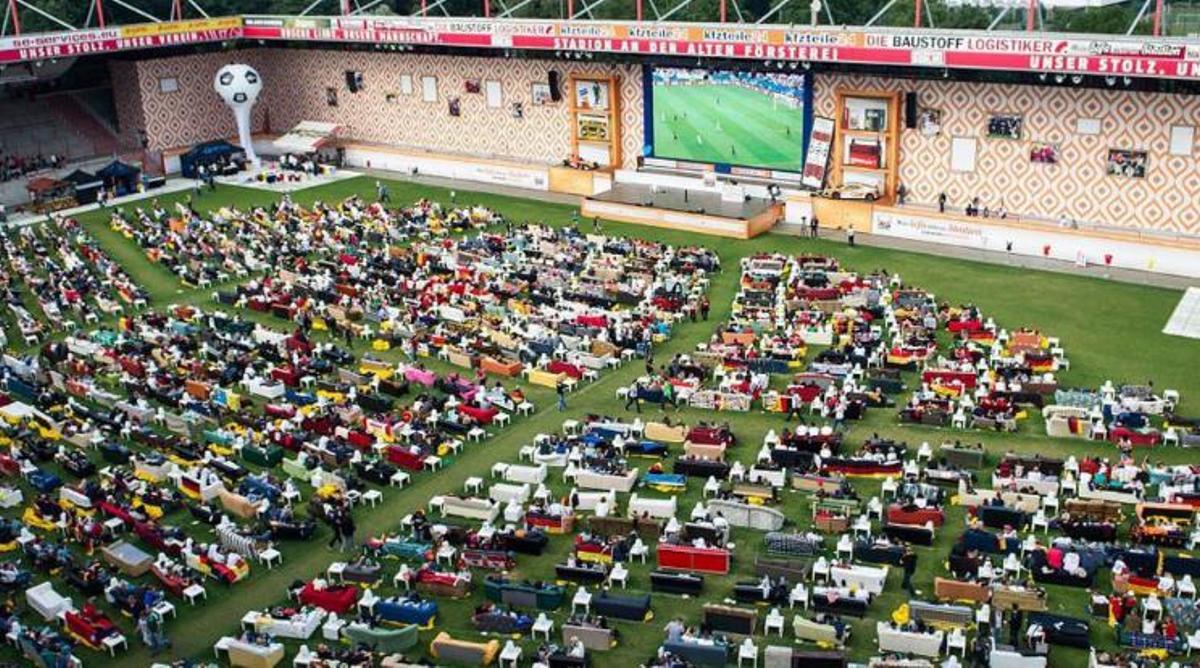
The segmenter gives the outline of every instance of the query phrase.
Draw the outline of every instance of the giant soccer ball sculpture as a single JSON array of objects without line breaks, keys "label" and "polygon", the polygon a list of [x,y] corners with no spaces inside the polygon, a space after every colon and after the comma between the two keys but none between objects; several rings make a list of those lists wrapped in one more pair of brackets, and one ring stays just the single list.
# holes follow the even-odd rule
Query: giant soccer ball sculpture
[{"label": "giant soccer ball sculpture", "polygon": [[214,79],[214,88],[234,114],[237,126],[240,143],[248,159],[255,169],[259,168],[260,162],[254,150],[251,134],[251,111],[262,89],[261,77],[252,67],[242,64],[231,64],[223,67],[218,71]]}]

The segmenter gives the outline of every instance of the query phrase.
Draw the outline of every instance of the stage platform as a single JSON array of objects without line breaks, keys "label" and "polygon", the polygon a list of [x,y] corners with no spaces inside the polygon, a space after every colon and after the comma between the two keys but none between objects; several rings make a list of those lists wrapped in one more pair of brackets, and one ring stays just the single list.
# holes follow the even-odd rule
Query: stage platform
[{"label": "stage platform", "polygon": [[[246,170],[233,175],[217,177],[217,183],[278,193],[289,193],[350,179],[359,176],[359,172],[342,169],[334,170],[326,174],[309,175],[296,172],[282,172],[278,170],[264,168],[259,170]],[[271,183],[266,180],[260,180],[259,176],[268,174],[286,174],[299,180],[276,180]]]},{"label": "stage platform", "polygon": [[660,187],[653,191],[648,185],[616,183],[610,191],[582,199],[581,214],[585,217],[599,217],[604,219],[741,239],[752,238],[767,231],[783,216],[783,203],[755,198],[732,201],[723,200],[719,193]]}]

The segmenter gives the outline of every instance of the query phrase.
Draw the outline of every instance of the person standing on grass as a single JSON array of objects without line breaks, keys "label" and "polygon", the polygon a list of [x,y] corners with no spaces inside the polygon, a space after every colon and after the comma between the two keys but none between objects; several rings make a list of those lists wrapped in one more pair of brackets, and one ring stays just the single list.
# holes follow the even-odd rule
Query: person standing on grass
[{"label": "person standing on grass", "polygon": [[633,384],[627,389],[626,400],[624,408],[627,412],[631,406],[636,409],[636,412],[640,414],[640,407],[639,396],[640,384],[635,380]]},{"label": "person standing on grass", "polygon": [[1010,645],[1014,647],[1019,647],[1019,640],[1021,628],[1023,624],[1023,614],[1016,603],[1012,603],[1009,620],[1009,635]]},{"label": "person standing on grass", "polygon": [[567,410],[566,397],[566,385],[564,381],[560,380],[556,382],[557,406],[557,410],[560,412]]},{"label": "person standing on grass", "polygon": [[910,546],[905,546],[904,552],[901,558],[901,565],[903,569],[903,579],[902,586],[910,595],[915,596],[918,594],[914,589],[911,579],[916,570],[917,562],[917,556]]},{"label": "person standing on grass", "polygon": [[852,226],[847,228],[847,240],[848,244],[851,248],[855,247],[855,230]]},{"label": "person standing on grass", "polygon": [[710,312],[711,304],[707,296],[703,296],[700,301],[700,305],[699,306],[701,315],[703,320],[707,321]]},{"label": "person standing on grass", "polygon": [[333,535],[327,545],[327,549],[334,549],[341,541],[341,510],[333,509],[330,518],[330,526],[333,531]]},{"label": "person standing on grass", "polygon": [[669,404],[677,411],[678,407],[675,396],[675,392],[673,384],[669,380],[663,384],[663,399],[662,410],[665,411],[666,405]]},{"label": "person standing on grass", "polygon": [[810,238],[819,238],[819,225],[817,217],[814,215],[810,222]]},{"label": "person standing on grass", "polygon": [[348,547],[353,548],[354,544],[354,535],[356,531],[356,526],[351,513],[347,511],[342,514],[338,527],[338,531],[341,541],[340,551],[344,551]]},{"label": "person standing on grass", "polygon": [[784,396],[781,400],[787,402],[787,410],[785,418],[785,422],[790,422],[793,417],[797,418],[800,424],[804,425],[804,419],[801,412],[803,404],[798,395],[790,394]]}]

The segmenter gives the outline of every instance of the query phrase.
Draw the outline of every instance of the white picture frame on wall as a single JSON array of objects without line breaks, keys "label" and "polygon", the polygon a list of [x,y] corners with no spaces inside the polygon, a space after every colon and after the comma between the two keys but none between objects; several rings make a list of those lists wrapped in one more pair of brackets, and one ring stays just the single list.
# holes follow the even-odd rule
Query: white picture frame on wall
[{"label": "white picture frame on wall", "polygon": [[165,93],[173,93],[179,91],[179,86],[178,79],[174,77],[163,77],[159,79],[159,84],[160,92]]},{"label": "white picture frame on wall", "polygon": [[1171,126],[1170,131],[1169,154],[1176,156],[1191,156],[1192,154],[1195,141],[1195,126]]},{"label": "white picture frame on wall", "polygon": [[407,96],[413,95],[413,85],[412,76],[408,74],[403,74],[400,78],[400,93]]},{"label": "white picture frame on wall", "polygon": [[969,173],[974,173],[976,166],[977,140],[973,137],[951,137],[950,172]]},{"label": "white picture frame on wall", "polygon": [[437,101],[437,78],[433,76],[424,76],[421,81],[422,85],[422,98],[424,102],[431,103]]},{"label": "white picture frame on wall", "polygon": [[496,80],[485,80],[484,85],[485,98],[487,107],[492,108],[501,108],[503,103],[502,96],[502,86],[500,81]]},{"label": "white picture frame on wall", "polygon": [[1101,119],[1097,118],[1078,118],[1076,124],[1076,130],[1077,134],[1088,136],[1095,136],[1100,134],[1101,130]]}]

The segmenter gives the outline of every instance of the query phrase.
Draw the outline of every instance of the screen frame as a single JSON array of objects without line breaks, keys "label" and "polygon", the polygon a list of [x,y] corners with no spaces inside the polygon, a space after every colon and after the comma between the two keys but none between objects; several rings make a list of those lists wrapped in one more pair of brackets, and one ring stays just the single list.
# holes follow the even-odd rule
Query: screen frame
[{"label": "screen frame", "polygon": [[[734,174],[735,170],[786,174],[798,177],[802,175],[810,141],[813,122],[813,74],[809,71],[798,72],[793,70],[776,71],[763,68],[695,67],[647,63],[642,66],[643,92],[643,157],[676,162],[687,165],[694,170],[698,166],[710,166],[718,174]],[[699,69],[714,72],[749,72],[757,74],[801,74],[805,79],[802,118],[802,142],[797,169],[781,169],[767,166],[736,162],[724,162],[714,163],[677,156],[660,155],[656,151],[654,137],[653,72],[655,68],[666,69]]]}]

